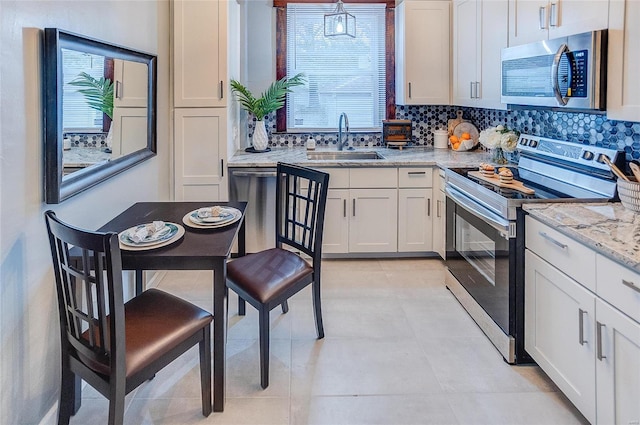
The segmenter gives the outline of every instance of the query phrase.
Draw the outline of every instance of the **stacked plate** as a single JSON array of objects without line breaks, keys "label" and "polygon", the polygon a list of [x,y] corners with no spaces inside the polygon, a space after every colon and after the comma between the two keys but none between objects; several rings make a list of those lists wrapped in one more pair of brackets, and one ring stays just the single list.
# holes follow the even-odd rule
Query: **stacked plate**
[{"label": "stacked plate", "polygon": [[183,217],[183,223],[188,226],[194,228],[208,228],[206,229],[223,227],[234,223],[240,219],[242,215],[241,211],[232,207],[225,207],[216,206],[212,207],[206,207],[191,211]]},{"label": "stacked plate", "polygon": [[157,230],[149,231],[145,231],[145,229],[152,228],[154,224],[143,224],[132,227],[124,231],[119,233],[120,248],[127,250],[140,250],[153,249],[170,244],[182,237],[185,232],[184,228],[178,224],[172,223],[164,223],[164,226]]}]

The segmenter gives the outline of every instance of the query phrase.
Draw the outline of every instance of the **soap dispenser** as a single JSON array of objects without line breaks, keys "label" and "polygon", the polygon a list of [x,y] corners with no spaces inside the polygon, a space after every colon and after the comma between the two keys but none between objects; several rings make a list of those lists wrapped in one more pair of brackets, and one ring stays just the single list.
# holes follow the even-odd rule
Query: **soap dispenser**
[{"label": "soap dispenser", "polygon": [[307,140],[306,145],[306,149],[309,150],[315,150],[316,146],[316,143],[314,138],[313,137],[309,137]]}]

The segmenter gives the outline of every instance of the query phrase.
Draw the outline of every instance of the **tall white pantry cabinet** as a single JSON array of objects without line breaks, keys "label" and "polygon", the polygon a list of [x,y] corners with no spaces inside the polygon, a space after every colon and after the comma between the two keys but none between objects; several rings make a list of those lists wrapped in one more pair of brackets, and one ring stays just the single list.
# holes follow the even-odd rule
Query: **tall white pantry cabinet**
[{"label": "tall white pantry cabinet", "polygon": [[226,31],[237,17],[237,3],[232,0],[172,0],[172,73],[174,117],[173,133],[174,139],[174,199],[178,201],[211,201],[228,199],[228,181],[225,170],[228,152],[233,152],[233,129],[238,116],[230,99],[229,80],[235,73],[235,60],[230,59],[228,52],[235,50],[228,47],[236,39]]}]

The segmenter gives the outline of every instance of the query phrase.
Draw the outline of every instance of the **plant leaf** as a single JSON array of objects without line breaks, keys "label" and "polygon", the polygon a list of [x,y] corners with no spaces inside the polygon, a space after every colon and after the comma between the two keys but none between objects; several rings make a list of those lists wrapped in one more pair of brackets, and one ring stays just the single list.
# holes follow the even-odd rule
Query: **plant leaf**
[{"label": "plant leaf", "polygon": [[87,102],[88,106],[105,114],[111,118],[113,117],[114,85],[110,79],[106,79],[103,77],[97,79],[83,71],[72,81],[67,84],[80,88],[77,91],[83,94]]},{"label": "plant leaf", "polygon": [[257,120],[263,120],[266,115],[274,111],[283,107],[286,98],[286,94],[292,91],[291,88],[305,84],[304,74],[300,73],[288,79],[285,77],[272,83],[262,95],[257,99],[246,87],[236,80],[231,80],[231,87],[233,92],[238,96],[238,100],[244,109],[250,112],[255,116]]}]

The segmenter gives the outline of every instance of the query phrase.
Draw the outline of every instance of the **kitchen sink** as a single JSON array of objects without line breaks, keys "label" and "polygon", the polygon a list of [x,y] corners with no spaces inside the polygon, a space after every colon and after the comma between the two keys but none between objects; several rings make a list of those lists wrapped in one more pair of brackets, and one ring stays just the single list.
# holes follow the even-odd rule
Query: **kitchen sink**
[{"label": "kitchen sink", "polygon": [[374,151],[320,151],[316,152],[307,152],[307,159],[312,160],[375,160],[386,159],[381,155]]}]

